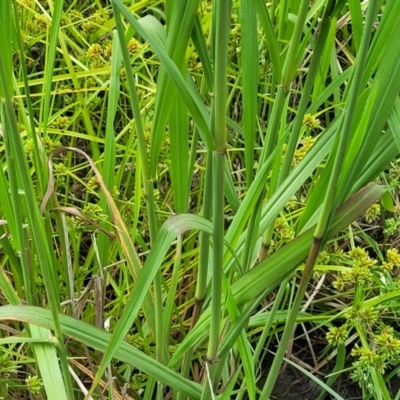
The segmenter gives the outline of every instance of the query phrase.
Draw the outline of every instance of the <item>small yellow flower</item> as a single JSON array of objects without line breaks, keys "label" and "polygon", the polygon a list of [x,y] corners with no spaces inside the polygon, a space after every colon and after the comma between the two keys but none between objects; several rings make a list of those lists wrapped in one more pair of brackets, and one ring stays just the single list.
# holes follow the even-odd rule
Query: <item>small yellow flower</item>
[{"label": "small yellow flower", "polygon": [[380,216],[381,210],[380,205],[376,203],[374,204],[372,204],[367,210],[365,216],[365,218],[368,223],[372,223],[373,222]]},{"label": "small yellow flower", "polygon": [[82,20],[83,18],[83,14],[80,12],[74,9],[71,9],[68,15],[69,15],[70,18],[74,20]]},{"label": "small yellow flower", "polygon": [[97,43],[91,45],[87,51],[87,55],[90,60],[99,60],[102,54],[102,50],[101,46]]},{"label": "small yellow flower", "polygon": [[60,116],[53,122],[53,126],[54,126],[59,129],[63,129],[67,126],[69,121],[68,117],[64,116]]},{"label": "small yellow flower", "polygon": [[89,203],[83,208],[83,213],[87,215],[88,217],[94,221],[99,222],[97,221],[105,220],[107,217],[103,213],[103,211],[100,205],[96,204]]},{"label": "small yellow flower", "polygon": [[387,271],[390,272],[393,270],[394,266],[392,263],[384,261],[382,264],[382,268]]},{"label": "small yellow flower", "polygon": [[44,15],[35,15],[33,23],[34,28],[37,33],[41,33],[45,32],[49,23],[49,22],[46,16]]},{"label": "small yellow flower", "polygon": [[104,49],[103,54],[104,54],[104,58],[108,60],[111,58],[112,52],[112,46],[111,44],[107,44]]},{"label": "small yellow flower", "polygon": [[90,22],[87,22],[83,23],[81,27],[84,32],[89,32],[93,31],[97,29],[96,25],[92,22],[88,21]]},{"label": "small yellow flower", "polygon": [[129,40],[127,44],[127,48],[130,54],[132,55],[139,51],[141,47],[140,41],[139,43],[135,38],[133,38]]},{"label": "small yellow flower", "polygon": [[310,129],[322,129],[320,122],[320,120],[316,117],[310,114],[306,114],[305,116],[304,114],[302,125]]},{"label": "small yellow flower", "polygon": [[349,333],[346,325],[343,325],[339,327],[333,327],[329,329],[329,331],[326,336],[329,343],[333,345],[335,345],[344,344],[347,338]]},{"label": "small yellow flower", "polygon": [[337,278],[332,284],[335,289],[339,291],[343,291],[345,287],[345,283],[343,279],[341,277],[337,277]]},{"label": "small yellow flower", "polygon": [[372,325],[376,323],[378,319],[378,311],[372,307],[364,307],[352,307],[346,314],[349,321],[353,323],[358,323],[363,326],[368,326]]},{"label": "small yellow flower", "polygon": [[359,247],[355,247],[350,251],[348,253],[349,257],[355,259],[361,259],[368,256],[368,253],[363,249]]},{"label": "small yellow flower", "polygon": [[398,248],[392,248],[387,251],[387,258],[388,262],[392,264],[396,267],[400,267],[400,255],[397,249]]},{"label": "small yellow flower", "polygon": [[293,164],[296,165],[301,161],[312,147],[314,144],[316,139],[309,136],[305,136],[300,142],[299,146],[295,151],[293,158]]},{"label": "small yellow flower", "polygon": [[104,20],[104,19],[100,11],[96,12],[93,16],[93,19],[95,23],[99,25],[103,25],[105,21]]},{"label": "small yellow flower", "polygon": [[40,391],[43,384],[41,380],[38,376],[34,375],[36,376],[30,376],[24,380],[27,386],[29,391],[33,394],[38,394]]}]

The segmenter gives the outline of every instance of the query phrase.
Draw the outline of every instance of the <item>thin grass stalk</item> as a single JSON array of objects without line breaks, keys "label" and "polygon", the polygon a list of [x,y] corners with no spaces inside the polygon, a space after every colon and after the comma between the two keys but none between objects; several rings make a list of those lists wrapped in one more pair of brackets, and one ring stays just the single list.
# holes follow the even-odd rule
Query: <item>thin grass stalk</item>
[{"label": "thin grass stalk", "polygon": [[[150,172],[148,167],[146,145],[143,127],[141,118],[140,109],[136,88],[129,55],[120,12],[118,7],[115,6],[113,1],[113,7],[116,25],[122,52],[123,61],[126,69],[132,72],[127,74],[129,96],[135,120],[139,152],[138,163],[139,161],[142,169],[143,183],[147,209],[147,214],[149,226],[151,243],[153,243],[157,234],[157,221],[155,212],[154,191],[153,182],[150,176]],[[154,280],[155,304],[155,329],[154,334],[156,338],[156,356],[158,361],[163,362],[166,349],[164,339],[163,323],[161,278],[158,273]],[[161,387],[158,392],[161,393]]]},{"label": "thin grass stalk", "polygon": [[[115,183],[116,149],[114,125],[114,120],[116,115],[119,95],[120,91],[120,80],[119,78],[121,62],[118,35],[114,30],[113,37],[111,64],[111,74],[107,104],[106,126],[104,151],[103,174],[104,183],[110,191],[113,191]],[[110,239],[105,233],[99,233],[99,244],[98,248],[99,254],[100,269],[108,264],[108,260],[110,249]],[[100,204],[108,220],[110,220],[110,212],[108,208],[104,194],[102,194]]]},{"label": "thin grass stalk", "polygon": [[[278,175],[278,180],[272,180],[268,190],[270,196],[275,192],[276,187],[280,186],[289,174],[291,165],[298,141],[302,126],[304,116],[307,110],[308,105],[313,86],[318,73],[320,61],[325,47],[331,25],[336,23],[331,18],[331,14],[334,4],[333,0],[330,0],[325,9],[324,15],[322,19],[320,31],[313,54],[302,93],[293,127],[290,133],[287,149],[284,156],[284,160]],[[274,224],[271,224],[264,234],[260,254],[260,260],[263,260],[266,256],[271,243],[274,228]]]},{"label": "thin grass stalk", "polygon": [[213,132],[215,143],[215,148],[213,152],[213,199],[212,203],[213,211],[213,246],[211,290],[211,321],[209,331],[209,341],[207,351],[204,375],[204,389],[202,395],[202,400],[213,398],[219,375],[221,364],[217,362],[217,357],[220,333],[221,303],[223,274],[224,234],[224,197],[225,175],[225,162],[227,142],[226,121],[227,121],[226,112],[227,88],[226,84],[227,62],[226,54],[228,50],[231,1],[215,1],[213,11],[213,16],[215,40],[214,65],[215,65],[214,80],[213,125]]},{"label": "thin grass stalk", "polygon": [[[19,173],[18,179],[25,194],[25,205],[28,219],[38,259],[41,266],[50,308],[52,313],[55,335],[58,341],[57,347],[60,357],[60,362],[68,397],[73,398],[72,386],[67,359],[66,351],[63,345],[63,338],[59,320],[60,302],[52,271],[52,260],[50,249],[45,245],[46,241],[46,236],[37,204],[31,200],[36,198],[27,163],[12,103],[12,91],[9,85],[12,80],[7,74],[7,70],[6,66],[10,60],[6,59],[4,54],[0,52],[0,81],[3,88],[3,97],[2,101],[5,111],[5,120],[9,130],[9,137],[11,150],[19,164],[17,170]],[[0,36],[5,38],[5,32],[0,25]]]},{"label": "thin grass stalk", "polygon": [[256,12],[251,2],[246,1],[241,3],[240,7],[241,37],[241,52],[243,99],[243,128],[245,144],[246,187],[249,187],[253,180],[255,131],[256,127],[257,109],[258,70],[259,57],[258,52],[257,23]]},{"label": "thin grass stalk", "polygon": [[[141,165],[143,180],[143,187],[147,202],[148,200],[148,183],[150,180],[150,176],[147,158],[146,142],[144,132],[143,125],[141,117],[139,101],[138,99],[135,82],[129,55],[127,48],[127,42],[125,36],[124,29],[119,8],[112,1],[112,5],[115,18],[116,29],[118,33],[119,40],[124,66],[129,73],[126,74],[126,78],[128,83],[129,98],[133,113],[135,123],[138,146],[138,153],[140,165]],[[155,215],[150,218],[150,222],[155,219]],[[155,226],[151,226],[151,230],[155,230]]]},{"label": "thin grass stalk", "polygon": [[[49,3],[50,8],[53,13],[50,30],[50,43],[48,48],[46,52],[46,79],[47,83],[52,82],[53,78],[54,68],[54,61],[56,57],[57,43],[57,35],[59,31],[62,11],[63,10],[64,0],[55,0],[55,4],[54,8],[52,2]],[[43,116],[43,124],[42,128],[43,132],[43,136],[46,137],[47,133],[47,123],[49,119],[51,107],[50,108],[51,92],[51,84],[45,84],[44,87]]]},{"label": "thin grass stalk", "polygon": [[[180,70],[185,58],[186,51],[195,20],[196,13],[199,4],[199,0],[193,0],[189,2],[185,0],[175,0],[172,11],[171,20],[165,45],[165,52]],[[165,64],[161,63],[160,72],[158,82],[158,92],[156,100],[156,106],[151,133],[150,172],[152,179],[156,179],[156,174],[159,156],[162,144],[162,140],[165,134],[165,127],[169,118],[171,118],[171,112],[174,101],[177,91],[175,86],[170,76],[168,76]]]},{"label": "thin grass stalk", "polygon": [[277,131],[286,97],[290,91],[291,84],[297,70],[298,48],[303,33],[310,1],[308,0],[302,0],[293,34],[290,41],[287,55],[283,67],[282,78],[275,101],[271,117],[271,121],[268,121],[268,126],[266,136],[266,144],[263,148],[260,158],[260,166],[269,156],[275,144]]},{"label": "thin grass stalk", "polygon": [[[97,136],[94,130],[90,115],[83,93],[79,90],[81,86],[80,82],[75,72],[75,67],[71,59],[67,45],[62,30],[59,30],[58,40],[63,53],[65,63],[66,63],[71,80],[72,80],[74,89],[77,89],[76,94],[79,104],[81,107],[81,111],[85,128],[89,137],[95,137]],[[94,140],[90,140],[90,144],[94,159],[100,159],[100,151],[98,145]],[[50,40],[56,41],[57,37],[50,36]],[[46,76],[46,70],[45,73]]]},{"label": "thin grass stalk", "polygon": [[18,191],[17,167],[15,163],[15,158],[11,156],[12,150],[10,142],[8,138],[8,126],[5,114],[4,104],[2,101],[0,112],[0,119],[3,123],[3,131],[8,174],[9,178],[9,188],[12,211],[13,215],[9,219],[8,224],[11,229],[10,230],[14,235],[12,236],[14,243],[15,250],[20,254],[21,269],[22,275],[22,280],[25,288],[24,292],[26,299],[28,305],[37,305],[37,300],[32,295],[33,291],[31,285],[34,280],[32,270],[29,266],[25,246],[26,241],[23,227],[22,208],[20,202],[20,198]]},{"label": "thin grass stalk", "polygon": [[218,0],[215,4],[216,8],[215,41],[215,65],[214,88],[215,96],[213,105],[214,107],[214,131],[215,149],[213,153],[213,248],[211,315],[210,335],[207,353],[207,364],[213,364],[216,360],[218,348],[221,309],[221,297],[223,266],[224,230],[224,176],[227,141],[226,122],[226,114],[225,107],[227,92],[226,80],[227,72],[227,60],[226,56],[228,49],[231,5],[231,1],[226,1]]},{"label": "thin grass stalk", "polygon": [[[194,326],[197,321],[205,297],[207,286],[207,281],[209,257],[210,241],[210,237],[207,232],[201,231],[199,239],[199,261],[197,279],[196,283],[195,302],[191,326]],[[213,154],[211,151],[207,151],[206,160],[206,164],[203,193],[203,209],[202,213],[204,218],[211,221],[213,215],[212,206],[213,186],[212,188],[213,180]]]},{"label": "thin grass stalk", "polygon": [[[15,33],[16,42],[15,44],[21,61],[20,66],[23,80],[25,95],[26,95],[25,99],[27,107],[27,111],[29,124],[26,124],[27,133],[31,135],[34,150],[33,153],[33,165],[35,171],[40,171],[45,163],[45,159],[41,155],[45,156],[39,149],[38,138],[35,129],[34,113],[33,111],[31,98],[29,94],[30,92],[26,64],[26,60],[23,48],[21,37],[20,25],[17,21],[14,25],[16,34]],[[43,179],[43,175],[37,172],[39,194],[43,195],[45,190]],[[13,9],[14,17],[18,15],[17,5],[16,0],[13,0]],[[22,100],[19,104],[23,104]]]},{"label": "thin grass stalk", "polygon": [[[201,231],[199,235],[199,258],[197,270],[196,289],[194,299],[193,313],[191,319],[189,330],[191,331],[195,326],[201,313],[203,304],[206,294],[210,247],[210,234],[205,231]],[[212,151],[208,150],[205,159],[205,168],[202,205],[202,216],[211,222],[212,216],[212,205],[213,161],[213,155]],[[191,348],[185,355],[182,364],[181,373],[183,377],[188,378],[191,366],[194,349]],[[198,130],[195,126],[192,138],[191,160],[189,165],[194,167],[194,161],[197,155]],[[204,94],[206,85],[206,81],[203,77],[201,88],[201,93]],[[177,395],[177,400],[183,400],[184,396],[180,391]]]},{"label": "thin grass stalk", "polygon": [[341,131],[342,133],[339,138],[339,144],[335,158],[334,165],[320,216],[315,231],[313,241],[302,276],[293,306],[292,307],[277,351],[261,395],[261,398],[269,399],[271,394],[290,339],[291,338],[296,321],[307,286],[312,274],[313,268],[320,249],[324,241],[329,220],[335,211],[333,207],[336,190],[340,175],[342,163],[347,149],[347,145],[351,132],[351,128],[358,97],[360,92],[364,68],[367,57],[369,41],[373,25],[379,4],[379,0],[372,0],[369,5],[366,22],[359,53],[357,58],[346,110]]},{"label": "thin grass stalk", "polygon": [[335,211],[333,206],[335,199],[335,195],[340,176],[342,164],[346,153],[348,143],[352,133],[351,129],[357,104],[357,100],[361,89],[364,69],[367,58],[369,42],[374,22],[379,6],[379,0],[372,0],[369,4],[362,40],[358,56],[357,55],[356,63],[345,114],[343,122],[343,126],[338,130],[342,133],[339,140],[339,145],[335,159],[331,177],[326,194],[319,220],[316,229],[315,238],[322,241],[326,231],[326,227],[330,218]]},{"label": "thin grass stalk", "polygon": [[330,26],[336,22],[331,16],[332,7],[334,6],[333,0],[330,0],[326,7],[324,15],[322,19],[320,30],[316,44],[307,74],[300,101],[297,110],[296,118],[294,122],[293,127],[290,134],[287,148],[277,184],[278,187],[288,175],[289,173],[293,157],[303,122],[303,118],[307,110],[314,82],[318,73],[319,66],[330,28]]},{"label": "thin grass stalk", "polygon": [[[293,34],[290,40],[288,52],[283,66],[282,77],[272,109],[271,116],[268,122],[265,141],[260,157],[259,168],[261,167],[271,154],[276,145],[279,127],[281,120],[287,97],[290,92],[290,87],[295,75],[297,69],[298,47],[301,40],[309,6],[309,0],[302,0]],[[272,235],[273,224],[272,223],[265,233],[263,241],[263,245],[260,254],[260,260],[264,259],[266,255]],[[268,30],[266,31],[267,37],[274,34],[267,23],[270,20],[264,6],[258,5],[258,11],[265,21],[264,25]],[[275,192],[275,185],[272,184],[267,194],[270,196]],[[246,233],[251,236],[251,230]],[[269,41],[274,44],[275,42],[271,40]]]},{"label": "thin grass stalk", "polygon": [[[257,342],[257,345],[253,355],[253,358],[255,363],[260,360],[260,356],[262,352],[265,347],[265,342],[270,334],[270,330],[275,319],[276,313],[278,310],[286,291],[287,286],[289,279],[287,278],[281,283],[277,294],[273,302],[273,306],[272,307],[268,318],[265,324],[261,334]],[[244,383],[241,387],[242,390],[236,398],[236,400],[241,400],[245,394],[244,389]]]},{"label": "thin grass stalk", "polygon": [[[282,79],[282,63],[281,59],[279,46],[276,35],[274,31],[274,26],[270,17],[268,13],[267,7],[265,2],[261,0],[252,0],[253,5],[257,13],[265,33],[265,37],[267,45],[269,56],[271,60],[273,67],[274,83],[280,83]],[[272,7],[272,13],[275,9]]]}]

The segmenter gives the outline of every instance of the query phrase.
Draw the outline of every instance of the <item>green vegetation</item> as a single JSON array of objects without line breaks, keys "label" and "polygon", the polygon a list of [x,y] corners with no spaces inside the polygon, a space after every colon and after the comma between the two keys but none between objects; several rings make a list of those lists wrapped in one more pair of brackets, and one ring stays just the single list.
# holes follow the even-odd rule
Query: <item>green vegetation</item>
[{"label": "green vegetation", "polygon": [[304,379],[312,380],[318,389],[314,398],[347,398],[338,383],[352,381],[363,399],[400,399],[392,384],[400,371],[400,333],[398,312],[400,297],[399,210],[400,167],[396,160],[400,146],[400,2],[396,0],[270,0],[211,1],[185,0],[4,0],[0,2],[0,399],[250,399],[287,398],[273,390],[282,367],[299,370]]}]

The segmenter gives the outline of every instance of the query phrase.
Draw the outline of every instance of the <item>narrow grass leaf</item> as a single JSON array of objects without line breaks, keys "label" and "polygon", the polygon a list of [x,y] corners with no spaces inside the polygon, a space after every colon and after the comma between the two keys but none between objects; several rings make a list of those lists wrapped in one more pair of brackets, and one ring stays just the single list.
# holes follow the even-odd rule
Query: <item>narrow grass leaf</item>
[{"label": "narrow grass leaf", "polygon": [[[201,386],[183,378],[178,374],[164,366],[126,342],[121,342],[119,346],[115,349],[115,357],[120,361],[129,364],[138,369],[171,387],[176,389],[193,399],[200,399],[201,390]],[[111,338],[111,334],[86,323],[64,315],[60,315],[60,322],[63,334],[67,335],[80,341],[86,345],[104,353]],[[12,320],[31,323],[43,327],[47,329],[51,329],[52,325],[51,315],[49,311],[41,308],[26,306],[4,306],[0,308],[0,320]]]}]

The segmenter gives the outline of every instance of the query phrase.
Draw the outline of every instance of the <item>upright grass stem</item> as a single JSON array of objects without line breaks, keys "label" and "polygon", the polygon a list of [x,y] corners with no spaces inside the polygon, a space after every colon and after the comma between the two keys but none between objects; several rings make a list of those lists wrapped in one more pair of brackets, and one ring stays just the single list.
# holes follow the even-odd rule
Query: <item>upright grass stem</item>
[{"label": "upright grass stem", "polygon": [[[300,5],[297,20],[291,40],[290,40],[288,52],[284,63],[282,72],[280,85],[279,85],[268,124],[265,141],[260,157],[259,169],[262,166],[271,154],[277,142],[279,127],[281,120],[287,97],[290,92],[290,86],[297,70],[298,48],[302,35],[309,6],[309,0],[303,0]],[[260,259],[265,258],[272,235],[273,223],[265,233],[263,246],[260,253]],[[268,29],[268,36],[273,35],[273,31],[269,28],[270,24],[270,19],[266,11],[263,6],[258,5],[257,11],[263,15],[264,24]],[[269,189],[268,195],[271,196],[275,190],[274,184]],[[276,181],[276,177],[272,177],[271,182]],[[270,40],[271,44],[276,42]],[[249,229],[248,234],[252,234]]]},{"label": "upright grass stem", "polygon": [[[154,192],[153,181],[150,177],[150,172],[148,166],[146,145],[138,98],[133,74],[128,72],[127,76],[130,99],[135,119],[139,153],[139,161],[141,164],[143,180],[143,184],[147,208],[147,216],[149,225],[150,237],[151,242],[154,242],[157,234],[157,221],[155,211]],[[155,334],[157,346],[156,351],[156,357],[158,361],[163,362],[166,349],[165,349],[162,306],[162,297],[161,278],[158,273],[154,280],[155,319]],[[131,67],[130,58],[127,49],[127,45],[119,9],[113,5],[117,30],[122,51],[123,62],[127,69]],[[160,396],[161,387],[158,391],[158,396]]]},{"label": "upright grass stem", "polygon": [[[219,334],[221,314],[221,295],[222,285],[223,263],[224,229],[224,175],[227,140],[226,125],[226,108],[227,88],[226,84],[227,62],[226,55],[228,51],[231,1],[218,0],[215,4],[216,15],[215,24],[215,64],[214,87],[215,96],[213,104],[214,108],[214,124],[213,129],[215,144],[215,149],[213,155],[213,251],[212,278],[211,319],[209,341],[207,352],[207,368],[216,361],[216,357],[218,350]],[[206,389],[209,383],[206,383]]]},{"label": "upright grass stem", "polygon": [[204,375],[204,387],[202,395],[202,400],[212,398],[217,384],[221,366],[217,359],[220,332],[222,284],[224,270],[223,266],[224,244],[224,198],[225,164],[227,141],[226,123],[227,119],[226,114],[227,86],[226,78],[227,68],[227,60],[226,55],[228,50],[231,1],[221,0],[214,3],[213,16],[215,40],[214,55],[215,64],[214,81],[214,96],[212,118],[212,130],[214,138],[213,163],[212,162],[213,190],[212,196],[213,212],[213,246],[211,290],[211,320],[209,332],[209,338]]},{"label": "upright grass stem", "polygon": [[335,211],[333,207],[336,189],[340,175],[342,162],[347,149],[347,145],[351,132],[351,127],[354,116],[354,112],[361,86],[363,71],[367,57],[368,46],[373,24],[379,5],[379,0],[373,0],[369,5],[366,22],[359,53],[356,62],[353,79],[353,83],[350,90],[348,103],[345,112],[344,120],[339,139],[339,145],[335,157],[334,165],[327,191],[315,232],[313,241],[302,276],[298,290],[292,307],[277,351],[266,382],[260,398],[269,399],[271,394],[290,339],[292,334],[305,292],[313,271],[314,264],[323,243],[327,228],[329,219]]},{"label": "upright grass stem", "polygon": [[[22,142],[19,132],[17,122],[12,103],[12,88],[10,87],[11,77],[8,73],[13,73],[6,66],[11,63],[11,58],[7,59],[7,53],[0,53],[0,83],[2,87],[1,100],[4,111],[4,121],[7,127],[7,133],[10,146],[10,152],[18,163],[17,173],[15,178],[20,186],[24,191],[24,195],[25,201],[22,208],[26,211],[28,222],[32,228],[32,234],[35,251],[38,257],[45,284],[49,304],[52,314],[53,326],[58,343],[57,347],[60,358],[61,369],[63,373],[63,377],[68,397],[72,399],[72,384],[69,371],[66,351],[63,345],[63,337],[59,321],[60,302],[58,292],[55,284],[52,259],[49,247],[46,245],[47,238],[37,204],[29,199],[35,199],[35,194],[23,148]],[[5,41],[6,33],[0,25],[0,35]],[[20,245],[23,252],[25,249],[26,244],[24,240]],[[20,199],[17,199],[17,205],[21,205]]]},{"label": "upright grass stem", "polygon": [[[327,4],[321,24],[321,27],[308,71],[297,112],[293,127],[290,133],[287,148],[284,156],[284,160],[278,175],[277,179],[272,180],[269,189],[269,197],[273,194],[278,186],[285,180],[289,173],[295,151],[301,130],[304,115],[305,115],[315,80],[318,73],[319,64],[321,59],[331,24],[335,22],[331,18],[333,2],[331,1]],[[260,254],[260,260],[265,258],[271,243],[274,227],[272,223],[263,236],[263,242]]]}]

